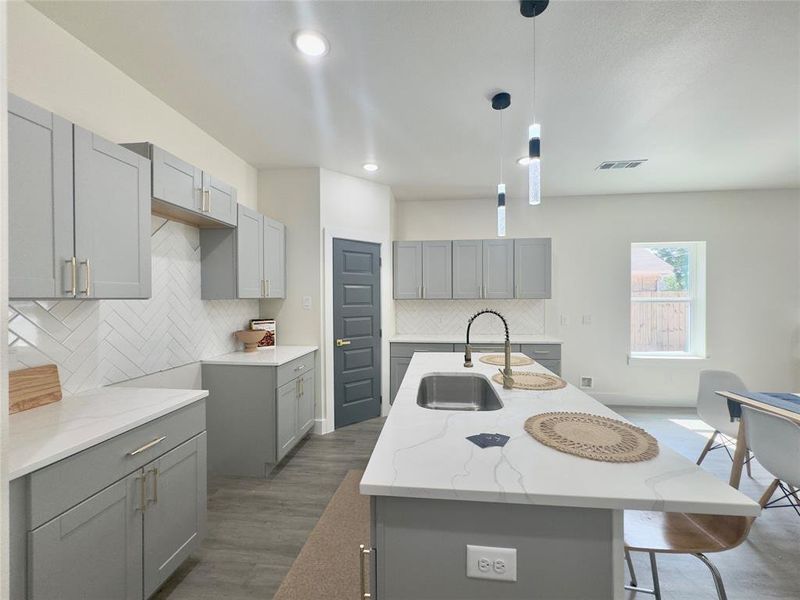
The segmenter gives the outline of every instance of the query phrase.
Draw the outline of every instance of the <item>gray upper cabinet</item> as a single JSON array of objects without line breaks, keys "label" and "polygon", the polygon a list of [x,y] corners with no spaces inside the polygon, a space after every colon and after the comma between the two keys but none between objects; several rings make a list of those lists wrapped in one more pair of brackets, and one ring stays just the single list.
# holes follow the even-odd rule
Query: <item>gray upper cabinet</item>
[{"label": "gray upper cabinet", "polygon": [[237,192],[234,187],[216,178],[209,173],[182,160],[150,142],[125,143],[124,146],[152,161],[152,212],[162,217],[187,223],[203,228],[218,228],[235,227],[237,222]]},{"label": "gray upper cabinet", "polygon": [[206,299],[267,298],[285,298],[286,293],[285,244],[285,228],[282,223],[268,218],[256,211],[237,204],[237,229],[217,229],[205,228],[200,230],[201,250],[201,298]]},{"label": "gray upper cabinet", "polygon": [[232,186],[227,184],[203,171],[203,202],[202,209],[212,218],[223,223],[230,225],[235,226],[237,221],[237,210],[236,189]]},{"label": "gray upper cabinet", "polygon": [[489,299],[505,299],[514,297],[514,240],[483,240],[483,297]]},{"label": "gray upper cabinet", "polygon": [[236,235],[237,243],[237,289],[239,298],[260,298],[263,293],[263,266],[264,256],[263,249],[264,245],[263,238],[264,231],[263,224],[263,214],[238,204],[238,223]]},{"label": "gray upper cabinet", "polygon": [[452,297],[456,299],[474,299],[482,297],[483,285],[483,240],[457,240],[452,242],[453,259],[452,264]]},{"label": "gray upper cabinet", "polygon": [[206,434],[202,433],[167,453],[144,467],[146,507],[144,514],[144,597],[148,598],[198,547],[206,529]]},{"label": "gray upper cabinet", "polygon": [[393,273],[394,284],[393,291],[395,299],[418,299],[422,297],[422,242],[394,242]]},{"label": "gray upper cabinet", "polygon": [[150,223],[150,191],[151,185],[150,162],[134,152],[102,138],[78,126],[74,126],[75,252],[78,263],[78,298],[148,298],[151,292]]},{"label": "gray upper cabinet", "polygon": [[72,284],[72,261],[74,253],[73,206],[73,152],[71,123],[26,101],[9,95],[8,134],[9,296],[13,298],[52,298],[73,297]]},{"label": "gray upper cabinet", "polygon": [[44,599],[79,600],[89,598],[141,600],[143,596],[142,581],[143,543],[142,517],[143,513],[142,472],[139,470],[87,499],[71,509],[29,533],[29,599]]},{"label": "gray upper cabinet", "polygon": [[158,147],[153,146],[151,155],[152,165],[152,196],[154,200],[166,202],[191,211],[196,211],[200,210],[202,187],[202,170],[186,162]]},{"label": "gray upper cabinet", "polygon": [[150,161],[136,153],[72,124],[21,99],[9,96],[9,130],[10,298],[146,298],[150,296]]},{"label": "gray upper cabinet", "polygon": [[285,298],[286,294],[285,224],[263,216],[263,264],[264,296],[268,298]]},{"label": "gray upper cabinet", "polygon": [[515,298],[551,298],[551,238],[535,238],[533,239],[520,239],[514,240]]},{"label": "gray upper cabinet", "polygon": [[452,299],[452,241],[424,241],[422,245],[422,297],[426,299]]}]

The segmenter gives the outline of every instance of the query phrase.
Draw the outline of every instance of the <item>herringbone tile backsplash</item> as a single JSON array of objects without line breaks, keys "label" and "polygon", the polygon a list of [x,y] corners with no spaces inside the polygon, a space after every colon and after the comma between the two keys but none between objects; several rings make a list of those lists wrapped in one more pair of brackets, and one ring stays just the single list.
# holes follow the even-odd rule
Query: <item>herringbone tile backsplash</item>
[{"label": "herringbone tile backsplash", "polygon": [[[512,334],[543,334],[545,330],[545,300],[519,299],[517,300],[399,300],[395,302],[396,318],[396,333],[401,334],[464,334],[468,318],[480,310],[486,308],[497,310],[507,318]],[[477,334],[503,334],[503,326],[499,319],[486,317],[476,320],[471,331]]]},{"label": "herringbone tile backsplash", "polygon": [[58,365],[62,386],[67,394],[102,386],[193,362],[238,349],[232,332],[245,326],[260,314],[257,300],[204,301],[200,299],[200,254],[199,229],[153,216],[152,227],[152,297],[147,300],[80,300],[11,302],[9,317],[10,370],[54,362]]}]

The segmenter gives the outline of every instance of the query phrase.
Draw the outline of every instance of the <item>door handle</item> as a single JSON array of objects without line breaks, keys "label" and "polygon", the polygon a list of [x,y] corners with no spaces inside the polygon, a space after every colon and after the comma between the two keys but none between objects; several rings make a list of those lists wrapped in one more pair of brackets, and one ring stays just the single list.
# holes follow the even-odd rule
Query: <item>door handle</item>
[{"label": "door handle", "polygon": [[158,484],[159,472],[158,468],[154,468],[147,472],[153,474],[153,495],[152,499],[147,500],[148,503],[152,502],[154,504],[158,502]]},{"label": "door handle", "polygon": [[140,505],[134,509],[144,512],[146,509],[146,489],[147,471],[142,476],[138,476],[135,478],[139,485]]},{"label": "door handle", "polygon": [[91,270],[90,261],[87,257],[87,260],[81,261],[81,265],[85,265],[86,269],[86,273],[85,288],[81,293],[88,297],[90,295],[91,287]]},{"label": "door handle", "polygon": [[65,262],[70,265],[71,277],[71,286],[64,291],[74,297],[77,295],[77,259],[73,256],[71,259],[67,259]]},{"label": "door handle", "polygon": [[359,550],[360,578],[360,588],[361,594],[360,599],[365,600],[369,599],[373,596],[367,590],[366,564],[365,564],[373,549],[365,547],[362,543]]},{"label": "door handle", "polygon": [[347,346],[351,344],[351,340],[341,339],[337,339],[336,342],[336,346],[339,347]]},{"label": "door handle", "polygon": [[155,439],[132,451],[128,453],[128,456],[135,456],[155,446],[165,440],[167,436],[162,436],[156,439]]}]

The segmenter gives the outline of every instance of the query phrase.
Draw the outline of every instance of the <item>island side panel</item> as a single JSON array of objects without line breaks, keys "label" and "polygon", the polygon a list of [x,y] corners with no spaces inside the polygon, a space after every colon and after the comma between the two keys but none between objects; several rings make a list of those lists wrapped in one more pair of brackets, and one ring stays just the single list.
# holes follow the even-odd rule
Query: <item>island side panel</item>
[{"label": "island side panel", "polygon": [[[613,600],[617,597],[620,556],[615,556],[619,550],[618,519],[612,510],[388,497],[375,497],[374,504],[373,538],[377,549],[376,579],[378,599],[383,600],[406,600],[411,597],[429,600],[451,600],[467,598],[491,598],[495,600]],[[466,548],[468,544],[517,549],[517,582],[505,582],[466,578]]]}]

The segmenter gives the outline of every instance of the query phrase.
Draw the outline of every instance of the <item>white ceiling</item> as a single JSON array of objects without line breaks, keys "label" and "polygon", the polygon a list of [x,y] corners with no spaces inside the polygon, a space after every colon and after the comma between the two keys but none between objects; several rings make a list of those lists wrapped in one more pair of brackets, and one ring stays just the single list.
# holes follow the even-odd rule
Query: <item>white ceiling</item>
[{"label": "white ceiling", "polygon": [[[499,88],[512,93],[512,107],[506,111],[506,179],[510,196],[526,193],[526,172],[513,161],[526,152],[527,126],[531,116],[531,21],[520,16],[515,1],[459,2],[34,2],[37,8],[256,167],[318,166],[391,184],[398,198],[491,197],[498,178],[499,122],[486,97]],[[800,2],[582,2],[555,0],[537,22],[537,118],[542,124],[543,188],[544,196],[590,194],[800,187]],[[330,55],[310,65],[289,43],[292,33],[301,28],[319,29],[331,41]],[[649,162],[634,170],[611,172],[593,170],[603,160],[649,158]],[[360,166],[370,159],[380,164],[380,172],[367,176]]]}]

